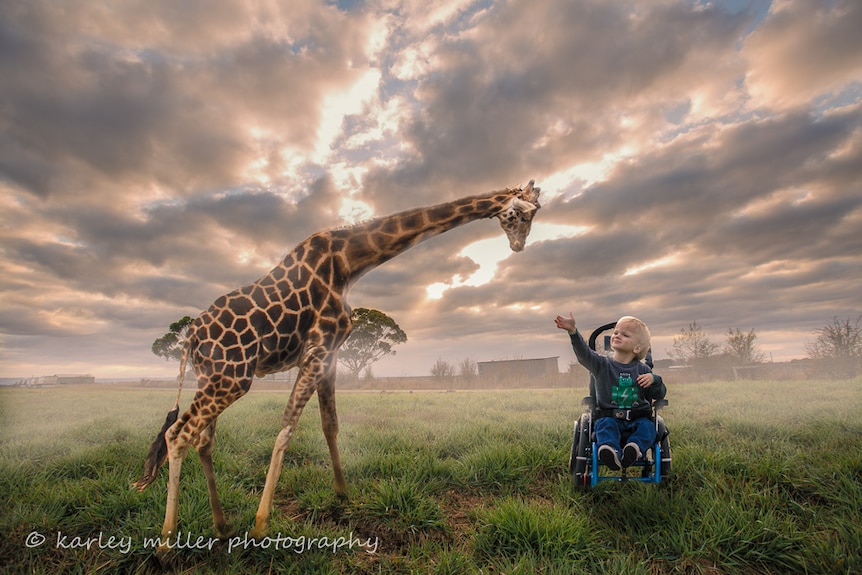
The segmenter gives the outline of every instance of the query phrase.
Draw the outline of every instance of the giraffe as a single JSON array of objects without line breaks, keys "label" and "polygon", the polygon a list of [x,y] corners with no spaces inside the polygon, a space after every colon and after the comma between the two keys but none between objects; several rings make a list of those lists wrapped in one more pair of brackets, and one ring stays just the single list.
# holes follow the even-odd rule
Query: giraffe
[{"label": "giraffe", "polygon": [[[434,206],[413,209],[350,226],[315,233],[296,246],[273,270],[254,282],[220,297],[190,325],[181,361],[177,401],[151,447],[144,466],[144,474],[133,486],[141,492],[156,479],[160,467],[168,460],[169,475],[163,538],[168,540],[177,528],[180,469],[190,444],[197,448],[207,484],[215,531],[221,538],[230,534],[218,496],[212,460],[216,423],[219,414],[248,391],[254,378],[298,366],[298,374],[284,412],[281,431],[277,435],[251,536],[263,537],[267,531],[274,493],[285,456],[301,412],[312,395],[317,392],[322,426],[330,454],[336,494],[345,498],[347,490],[337,445],[338,422],[334,395],[337,351],[351,331],[351,310],[345,298],[350,288],[362,275],[420,242],[474,220],[497,217],[513,251],[522,252],[539,204],[539,189],[532,180],[524,187],[467,197]],[[179,416],[179,403],[187,361],[192,363],[199,386],[189,408]]]}]

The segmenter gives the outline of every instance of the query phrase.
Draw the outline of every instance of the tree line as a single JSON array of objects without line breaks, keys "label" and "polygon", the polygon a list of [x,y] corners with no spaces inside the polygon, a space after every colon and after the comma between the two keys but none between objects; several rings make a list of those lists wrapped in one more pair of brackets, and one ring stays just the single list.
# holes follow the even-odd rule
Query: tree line
[{"label": "tree line", "polygon": [[[707,367],[721,365],[748,366],[763,363],[765,358],[756,343],[757,335],[753,328],[746,332],[736,328],[727,330],[723,344],[715,343],[695,321],[675,335],[672,347],[668,354],[676,364],[697,367]],[[833,378],[851,378],[862,372],[862,315],[855,318],[834,316],[830,322],[815,331],[812,337],[804,343],[807,358],[815,363],[815,368],[820,375]]]},{"label": "tree line", "polygon": [[[746,331],[735,328],[728,329],[721,344],[713,341],[695,320],[674,337],[672,348],[668,352],[673,364],[718,371],[725,370],[730,366],[748,366],[764,363],[765,357],[756,343],[758,333],[753,329]],[[396,353],[395,346],[407,341],[407,336],[394,319],[381,311],[365,308],[357,308],[352,311],[353,331],[339,351],[339,362],[353,378],[373,379],[372,365],[381,359]],[[815,331],[804,347],[808,359],[813,361],[819,376],[836,378],[851,378],[862,372],[862,315],[855,318],[834,316],[830,322]],[[169,331],[154,341],[151,348],[153,353],[168,360],[180,360],[186,332],[193,319],[186,316],[168,326]],[[466,358],[457,366],[439,358],[430,369],[430,374],[437,377],[448,377],[456,375],[469,378],[477,376],[477,364]]]}]

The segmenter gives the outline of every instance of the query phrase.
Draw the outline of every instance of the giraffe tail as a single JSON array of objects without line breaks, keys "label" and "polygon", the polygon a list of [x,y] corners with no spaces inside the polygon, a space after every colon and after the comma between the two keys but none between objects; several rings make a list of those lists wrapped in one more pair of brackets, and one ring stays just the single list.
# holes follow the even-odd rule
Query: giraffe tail
[{"label": "giraffe tail", "polygon": [[183,386],[188,356],[192,343],[193,337],[188,337],[184,345],[180,363],[180,371],[178,379],[178,391],[174,408],[169,412],[163,425],[152,444],[144,464],[144,475],[133,484],[133,488],[142,491],[154,481],[158,475],[159,470],[167,458],[167,443],[164,435],[177,420],[179,415],[179,402]]},{"label": "giraffe tail", "polygon": [[168,429],[177,421],[179,412],[179,407],[177,404],[168,414],[160,432],[157,435],[151,447],[144,464],[144,474],[132,486],[139,491],[142,491],[156,479],[159,470],[167,458],[167,444],[164,436]]}]

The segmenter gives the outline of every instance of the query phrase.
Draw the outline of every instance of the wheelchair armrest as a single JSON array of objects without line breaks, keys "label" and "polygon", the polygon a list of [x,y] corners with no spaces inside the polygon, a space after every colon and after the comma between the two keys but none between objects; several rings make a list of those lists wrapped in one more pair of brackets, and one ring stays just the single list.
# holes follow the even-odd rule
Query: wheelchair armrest
[{"label": "wheelchair armrest", "polygon": [[591,410],[595,409],[596,405],[596,399],[591,396],[587,396],[582,399],[581,405],[588,407]]},{"label": "wheelchair armrest", "polygon": [[653,405],[654,409],[657,411],[669,405],[669,404],[668,400],[664,399],[654,400]]}]

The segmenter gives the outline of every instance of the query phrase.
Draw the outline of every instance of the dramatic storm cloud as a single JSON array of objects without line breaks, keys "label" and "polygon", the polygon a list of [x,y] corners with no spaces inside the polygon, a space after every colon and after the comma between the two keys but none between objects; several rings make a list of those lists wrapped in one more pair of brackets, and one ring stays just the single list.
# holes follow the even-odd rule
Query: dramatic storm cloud
[{"label": "dramatic storm cloud", "polygon": [[315,230],[536,180],[544,192],[527,250],[514,255],[495,221],[476,222],[424,243],[365,276],[352,291],[351,305],[381,309],[398,322],[410,338],[397,355],[374,365],[376,375],[426,375],[438,357],[451,362],[561,356],[561,368],[572,359],[566,338],[552,326],[555,314],[573,312],[585,328],[634,313],[651,325],[657,358],[664,357],[678,331],[695,320],[719,343],[728,329],[757,330],[759,347],[776,361],[804,356],[803,342],[834,317],[862,314],[862,34],[862,3],[852,0],[575,0],[187,1],[160,0],[113,2],[31,0],[0,5],[0,378],[82,371],[101,377],[173,376],[176,368],[151,354],[150,345],[176,318],[201,312],[214,298],[267,272],[294,245]]}]

